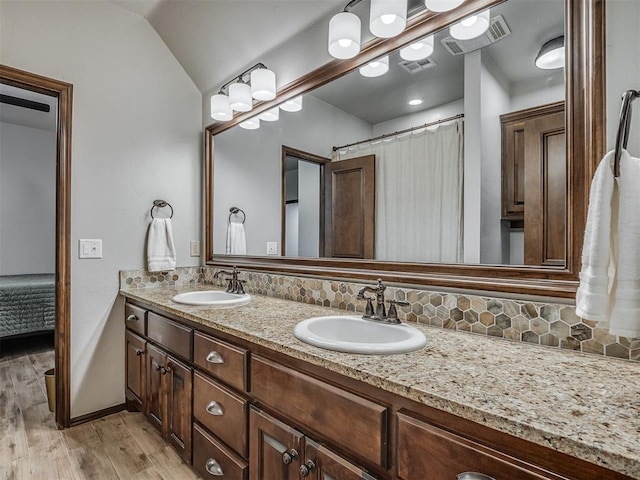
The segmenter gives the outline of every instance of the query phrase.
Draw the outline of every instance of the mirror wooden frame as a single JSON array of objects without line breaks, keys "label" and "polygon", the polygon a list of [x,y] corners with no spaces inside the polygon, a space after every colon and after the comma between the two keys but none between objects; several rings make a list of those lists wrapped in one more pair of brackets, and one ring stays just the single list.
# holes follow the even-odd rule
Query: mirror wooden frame
[{"label": "mirror wooden frame", "polygon": [[239,114],[226,123],[209,125],[204,132],[204,163],[205,260],[207,265],[225,267],[236,264],[240,269],[292,275],[335,278],[369,282],[381,277],[384,281],[439,289],[460,289],[484,292],[569,298],[574,297],[577,288],[584,229],[586,222],[590,181],[604,150],[606,140],[605,123],[605,41],[605,0],[565,0],[565,40],[567,52],[566,85],[567,156],[568,162],[567,209],[568,215],[566,248],[567,260],[564,267],[441,264],[412,263],[322,258],[318,259],[254,256],[238,256],[213,254],[213,184],[214,136],[257,114],[274,107],[287,99],[306,93],[356,69],[361,65],[410,43],[415,39],[437,31],[460,18],[500,3],[505,0],[469,0],[455,10],[439,14],[425,12],[411,18],[405,31],[394,39],[375,39],[364,45],[359,56],[348,60],[334,60],[281,88],[274,100],[257,104],[252,111]]}]

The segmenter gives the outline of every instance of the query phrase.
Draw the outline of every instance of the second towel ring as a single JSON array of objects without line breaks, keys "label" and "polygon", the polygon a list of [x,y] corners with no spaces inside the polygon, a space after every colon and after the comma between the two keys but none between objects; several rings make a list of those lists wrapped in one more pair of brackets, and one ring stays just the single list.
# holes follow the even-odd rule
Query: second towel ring
[{"label": "second towel ring", "polygon": [[228,218],[228,222],[231,223],[231,217],[240,213],[242,213],[243,218],[242,219],[242,224],[244,224],[246,220],[246,216],[245,212],[241,209],[237,207],[230,207],[229,211],[230,213]]},{"label": "second towel ring", "polygon": [[627,90],[623,95],[623,99],[620,112],[619,124],[616,137],[614,160],[614,176],[617,178],[620,174],[620,161],[622,150],[627,148],[631,122],[631,115],[632,109],[631,104],[635,99],[640,97],[640,91],[632,90]]},{"label": "second towel ring", "polygon": [[168,218],[172,218],[174,212],[172,207],[169,203],[164,200],[162,200],[158,199],[153,201],[153,205],[150,213],[153,220],[155,218],[153,214],[154,207],[155,208],[163,208],[168,206],[170,208],[171,212],[170,217]]}]

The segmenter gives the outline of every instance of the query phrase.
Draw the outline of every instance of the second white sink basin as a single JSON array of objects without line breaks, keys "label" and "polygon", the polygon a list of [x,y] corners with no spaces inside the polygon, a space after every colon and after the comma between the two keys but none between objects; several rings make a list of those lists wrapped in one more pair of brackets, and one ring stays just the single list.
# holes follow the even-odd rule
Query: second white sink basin
[{"label": "second white sink basin", "polygon": [[203,305],[225,307],[230,307],[242,305],[249,303],[252,297],[248,294],[236,294],[220,291],[210,290],[208,291],[199,291],[187,292],[176,295],[172,298],[173,302],[190,305]]},{"label": "second white sink basin", "polygon": [[408,324],[386,324],[363,319],[358,316],[327,316],[311,318],[298,323],[294,329],[294,336],[304,342],[325,349],[343,352],[367,354],[390,354],[405,353],[421,349],[426,345],[427,341],[423,333]]}]

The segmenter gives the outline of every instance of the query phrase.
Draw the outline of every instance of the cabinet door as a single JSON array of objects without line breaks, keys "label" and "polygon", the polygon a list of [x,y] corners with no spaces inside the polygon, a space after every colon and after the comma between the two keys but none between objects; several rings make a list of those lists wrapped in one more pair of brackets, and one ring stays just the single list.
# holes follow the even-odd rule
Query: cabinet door
[{"label": "cabinet door", "polygon": [[167,378],[166,384],[167,390],[167,401],[168,405],[167,414],[167,433],[169,441],[177,450],[186,463],[191,463],[192,399],[193,370],[180,362],[170,355],[167,360],[167,365],[163,373]]},{"label": "cabinet door", "polygon": [[325,447],[314,442],[308,438],[305,438],[305,452],[304,461],[299,470],[300,476],[314,480],[376,480],[366,473],[360,468],[344,459]]},{"label": "cabinet door", "polygon": [[161,350],[149,344],[147,348],[146,374],[147,378],[147,416],[150,422],[166,436],[165,420],[166,418],[166,389],[164,386],[164,377],[163,372],[165,368],[166,354]]},{"label": "cabinet door", "polygon": [[126,394],[128,406],[132,404],[140,411],[144,411],[145,403],[146,384],[145,380],[146,344],[145,340],[128,330],[127,329],[125,339],[126,337]]},{"label": "cabinet door", "polygon": [[298,469],[300,465],[300,455],[303,445],[303,435],[294,429],[251,406],[250,417],[250,480],[291,480],[298,479]]}]

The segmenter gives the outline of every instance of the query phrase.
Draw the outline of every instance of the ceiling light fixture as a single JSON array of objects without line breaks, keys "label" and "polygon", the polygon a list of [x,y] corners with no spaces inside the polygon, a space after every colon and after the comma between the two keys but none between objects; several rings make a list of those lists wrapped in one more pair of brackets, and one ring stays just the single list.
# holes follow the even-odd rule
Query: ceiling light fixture
[{"label": "ceiling light fixture", "polygon": [[246,112],[251,110],[253,102],[252,98],[250,85],[240,81],[239,82],[233,83],[229,86],[229,100],[231,109],[240,112]]},{"label": "ceiling light fixture", "polygon": [[408,104],[412,106],[417,106],[422,104],[423,102],[423,100],[421,99],[413,99],[408,101]]},{"label": "ceiling light fixture", "polygon": [[279,110],[280,110],[278,106],[275,107],[262,113],[257,116],[261,120],[270,122],[279,120]]},{"label": "ceiling light fixture", "polygon": [[210,100],[210,115],[214,120],[223,121],[227,121],[233,119],[233,113],[229,103],[229,99],[225,94],[219,93],[220,94],[213,95]]},{"label": "ceiling light fixture", "polygon": [[406,28],[407,14],[407,0],[371,0],[369,29],[372,34],[381,38],[391,38],[401,33]]},{"label": "ceiling light fixture", "polygon": [[466,0],[424,0],[425,6],[428,10],[435,12],[443,12],[451,10],[457,7],[462,4]]},{"label": "ceiling light fixture", "polygon": [[274,99],[276,95],[276,77],[274,72],[266,68],[257,68],[250,73],[251,93],[253,98],[260,101],[268,101]]},{"label": "ceiling light fixture", "polygon": [[554,69],[561,68],[565,66],[564,36],[559,36],[545,43],[541,48],[535,60],[535,65],[541,69]]},{"label": "ceiling light fixture", "polygon": [[342,12],[335,15],[331,18],[329,25],[328,50],[331,56],[338,59],[346,59],[355,57],[360,52],[361,40],[361,23],[360,18],[348,10],[363,0],[353,0],[347,4]]},{"label": "ceiling light fixture", "polygon": [[239,123],[239,126],[244,129],[250,130],[254,130],[259,128],[260,126],[260,121],[256,116],[245,121]]},{"label": "ceiling light fixture", "polygon": [[389,69],[389,56],[384,56],[369,63],[359,68],[361,74],[366,77],[377,77],[385,74]]},{"label": "ceiling light fixture", "polygon": [[475,38],[483,34],[488,29],[490,22],[490,8],[484,11],[467,17],[450,27],[450,33],[452,37],[458,40],[467,40]]},{"label": "ceiling light fixture", "polygon": [[420,60],[428,57],[434,52],[434,36],[430,35],[409,45],[400,50],[400,57],[405,60],[412,61]]},{"label": "ceiling light fixture", "polygon": [[292,98],[284,102],[280,107],[283,111],[292,112],[296,112],[302,110],[303,102],[303,98],[301,94],[300,96]]}]

